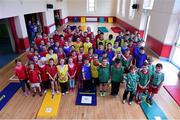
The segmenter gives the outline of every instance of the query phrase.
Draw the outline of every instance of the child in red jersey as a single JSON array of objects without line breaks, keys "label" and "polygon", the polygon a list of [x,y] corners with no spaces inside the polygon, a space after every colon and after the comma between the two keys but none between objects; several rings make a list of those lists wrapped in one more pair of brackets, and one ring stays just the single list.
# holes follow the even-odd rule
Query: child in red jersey
[{"label": "child in red jersey", "polygon": [[72,91],[73,93],[75,86],[75,78],[77,70],[76,64],[74,64],[73,60],[74,59],[70,57],[68,63],[68,71],[69,83],[70,93]]},{"label": "child in red jersey", "polygon": [[83,57],[80,53],[78,56],[77,68],[76,79],[78,82],[78,86],[79,88],[82,87],[82,78],[81,80],[82,70],[83,61]]},{"label": "child in red jersey", "polygon": [[52,95],[52,99],[54,96],[55,91],[56,89],[56,93],[59,94],[60,93],[58,89],[57,73],[57,68],[54,62],[54,59],[50,58],[49,61],[49,65],[47,65],[46,69],[46,73],[49,77],[49,79],[51,83]]},{"label": "child in red jersey", "polygon": [[32,61],[35,54],[34,52],[35,52],[34,48],[32,46],[29,51],[27,56],[28,60],[31,60]]},{"label": "child in red jersey", "polygon": [[[30,89],[30,85],[29,85],[26,71],[26,67],[23,65],[22,64],[21,60],[20,59],[16,59],[15,61],[16,65],[15,70],[15,75],[18,77],[22,90],[23,91],[25,96],[28,96]],[[28,89],[27,93],[26,91],[26,86]]]},{"label": "child in red jersey", "polygon": [[46,73],[46,66],[47,68],[46,63],[46,58],[44,57],[43,56],[40,60],[39,68],[42,82],[41,81],[41,86],[44,91],[45,94],[49,88],[50,83],[48,77],[48,75]]},{"label": "child in red jersey", "polygon": [[41,80],[40,76],[39,72],[40,73],[38,69],[36,69],[33,63],[34,62],[29,62],[29,66],[28,77],[31,84],[31,88],[33,89],[33,97],[34,97],[37,91],[36,90],[37,87],[39,91],[39,95],[42,96],[41,88],[40,83],[41,82],[40,78]]},{"label": "child in red jersey", "polygon": [[73,63],[75,63],[76,64],[78,59],[77,56],[76,50],[75,52],[73,49],[71,57],[73,59]]}]

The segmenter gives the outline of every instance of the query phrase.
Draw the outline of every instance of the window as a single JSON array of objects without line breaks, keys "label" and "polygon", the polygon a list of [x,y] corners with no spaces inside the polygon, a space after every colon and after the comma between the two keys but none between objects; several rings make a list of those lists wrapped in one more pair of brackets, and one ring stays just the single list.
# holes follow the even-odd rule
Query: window
[{"label": "window", "polygon": [[95,0],[87,0],[87,10],[90,14],[91,13],[95,12]]},{"label": "window", "polygon": [[131,21],[134,17],[135,13],[135,9],[132,8],[133,4],[136,4],[136,0],[132,0],[130,1],[129,12],[129,19],[131,19]]},{"label": "window", "polygon": [[122,0],[122,7],[121,8],[122,16],[125,17],[125,11],[126,7],[125,9],[126,4],[126,0]]},{"label": "window", "polygon": [[153,8],[154,0],[144,0],[143,7],[143,9],[147,9],[151,10]]},{"label": "window", "polygon": [[120,7],[120,0],[118,0],[117,3],[117,12],[116,10],[117,15],[119,15]]}]

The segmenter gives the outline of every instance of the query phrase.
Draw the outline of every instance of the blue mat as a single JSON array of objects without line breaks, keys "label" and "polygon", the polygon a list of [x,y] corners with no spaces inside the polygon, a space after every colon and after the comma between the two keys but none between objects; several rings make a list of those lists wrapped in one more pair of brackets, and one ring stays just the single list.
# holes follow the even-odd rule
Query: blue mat
[{"label": "blue mat", "polygon": [[19,54],[8,53],[4,54],[5,53],[1,54],[0,55],[0,68],[4,67],[4,66],[19,56]]},{"label": "blue mat", "polygon": [[108,30],[106,27],[98,27],[98,31],[99,30],[104,33],[109,31]]},{"label": "blue mat", "polygon": [[8,86],[5,87],[0,93],[0,112],[3,108],[13,96],[17,91],[20,87],[20,84],[18,83],[9,83]]},{"label": "blue mat", "polygon": [[144,95],[142,98],[143,100],[141,104],[141,107],[145,115],[148,120],[155,120],[156,119],[167,120],[167,118],[165,114],[163,112],[155,102],[153,99],[153,104],[152,105],[148,104],[145,100],[146,97]]},{"label": "blue mat", "polygon": [[76,99],[76,103],[74,104],[78,105],[91,106],[96,106],[97,104],[97,102],[96,89],[92,90],[89,92],[87,92],[83,89],[78,89],[77,98]]}]

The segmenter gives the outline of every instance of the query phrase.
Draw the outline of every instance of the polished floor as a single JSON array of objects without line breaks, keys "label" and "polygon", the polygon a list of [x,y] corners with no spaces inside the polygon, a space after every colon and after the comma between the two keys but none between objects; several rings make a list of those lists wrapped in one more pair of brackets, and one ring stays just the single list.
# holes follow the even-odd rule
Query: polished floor
[{"label": "polished floor", "polygon": [[[97,106],[93,107],[89,106],[76,106],[75,103],[76,96],[76,92],[72,93],[69,93],[69,94],[62,97],[57,118],[58,119],[146,119],[146,118],[139,105],[138,105],[134,103],[130,106],[127,104],[122,104],[121,99],[122,101],[122,95],[124,90],[124,86],[122,83],[120,87],[120,92],[118,96],[116,97],[115,98],[109,95],[105,97],[100,97],[98,94],[97,101]],[[32,96],[25,97],[22,92],[20,89],[3,109],[0,113],[0,119],[30,119],[35,118],[43,99],[43,97],[36,96],[34,99]],[[155,101],[163,111],[169,119],[180,119],[180,108],[172,98],[162,86],[159,92],[154,98]],[[176,68],[171,64],[169,62],[161,61],[154,56],[151,52],[147,50],[148,55],[149,55],[153,56],[155,60],[154,63],[160,62],[163,63],[164,67],[163,71],[165,74],[165,80],[164,84],[167,85],[180,85],[179,82],[177,75],[178,69]],[[12,62],[0,69],[0,90],[4,88],[9,82],[12,82],[8,79],[13,75],[13,72],[14,62]],[[114,26],[118,26],[116,24],[112,24],[106,23],[105,24],[99,23],[84,23],[80,25],[84,25],[89,26],[96,32],[98,26],[105,26],[108,28],[109,32],[104,35],[107,37],[109,33],[115,34],[111,31],[110,27]],[[26,53],[25,53],[20,56],[19,57],[23,59],[24,62],[26,62]],[[77,26],[81,23],[76,23]]]}]

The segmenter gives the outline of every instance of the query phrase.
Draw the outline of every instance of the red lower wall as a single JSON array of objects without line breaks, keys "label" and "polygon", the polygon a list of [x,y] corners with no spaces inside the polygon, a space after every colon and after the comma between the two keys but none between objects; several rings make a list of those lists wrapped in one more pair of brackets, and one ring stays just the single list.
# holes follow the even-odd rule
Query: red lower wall
[{"label": "red lower wall", "polygon": [[156,39],[148,35],[147,38],[146,42],[146,46],[150,48],[161,57],[168,58],[169,58],[172,47],[171,45],[167,45],[162,43]]},{"label": "red lower wall", "polygon": [[50,27],[54,26],[56,24],[54,23],[48,26],[44,26],[44,33],[49,34],[50,32]]},{"label": "red lower wall", "polygon": [[[155,52],[160,57],[169,58],[172,47],[171,45],[167,45],[163,43],[162,43],[158,40],[148,35],[147,38],[146,42],[146,46],[147,46]],[[118,18],[116,18],[116,23],[120,24],[120,26],[122,26],[124,28],[129,30],[130,32],[139,31],[140,34],[143,38],[144,32],[143,30],[139,30],[133,26],[131,25],[130,25],[122,20]]]},{"label": "red lower wall", "polygon": [[30,47],[30,45],[28,37],[24,37],[26,38],[19,38],[21,44],[21,48],[24,50]]}]

